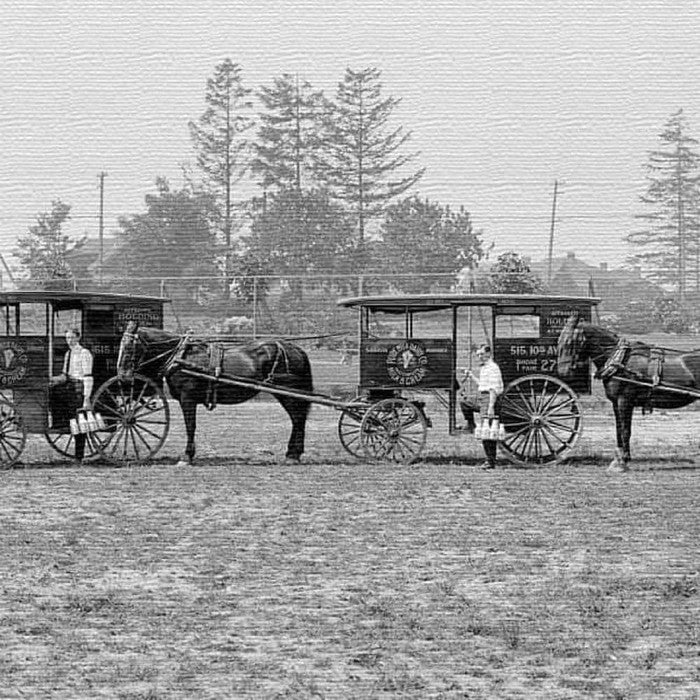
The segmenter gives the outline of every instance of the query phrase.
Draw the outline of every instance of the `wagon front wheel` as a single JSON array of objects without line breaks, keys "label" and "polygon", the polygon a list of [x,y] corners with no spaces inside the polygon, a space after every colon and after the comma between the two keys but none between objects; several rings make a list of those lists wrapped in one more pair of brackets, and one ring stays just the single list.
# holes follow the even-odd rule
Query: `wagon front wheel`
[{"label": "wagon front wheel", "polygon": [[164,443],[169,429],[169,408],[168,403],[160,387],[151,379],[136,373],[131,380],[125,380],[115,377],[104,383],[95,394],[93,401],[93,409],[96,414],[100,414],[106,427],[92,434],[95,445],[102,457],[111,462],[119,464],[142,463],[153,457],[160,449]]},{"label": "wagon front wheel", "polygon": [[505,428],[506,438],[500,443],[502,450],[510,461],[523,465],[546,465],[560,462],[567,457],[578,441],[582,428],[582,410],[576,395],[570,387],[556,377],[544,375],[527,375],[512,382],[507,386],[501,398],[500,418]]},{"label": "wagon front wheel", "polygon": [[26,428],[23,422],[21,415],[13,403],[4,399],[0,399],[0,469],[7,469],[13,466],[19,459],[24,449],[26,443],[27,433]]},{"label": "wagon front wheel", "polygon": [[399,398],[390,398],[379,401],[368,408],[360,426],[360,441],[365,454],[369,459],[389,461],[406,464],[411,463],[419,457],[425,445],[427,434],[427,423],[421,410],[412,402]]}]

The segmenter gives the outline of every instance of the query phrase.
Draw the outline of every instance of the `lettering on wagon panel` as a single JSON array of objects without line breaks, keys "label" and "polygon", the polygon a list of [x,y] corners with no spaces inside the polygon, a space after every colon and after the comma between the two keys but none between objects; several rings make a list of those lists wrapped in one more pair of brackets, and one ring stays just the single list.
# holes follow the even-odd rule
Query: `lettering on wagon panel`
[{"label": "lettering on wagon panel", "polygon": [[423,345],[415,341],[405,341],[395,345],[388,350],[386,359],[387,373],[392,381],[402,386],[413,386],[419,384],[426,376],[428,369],[428,356]]}]

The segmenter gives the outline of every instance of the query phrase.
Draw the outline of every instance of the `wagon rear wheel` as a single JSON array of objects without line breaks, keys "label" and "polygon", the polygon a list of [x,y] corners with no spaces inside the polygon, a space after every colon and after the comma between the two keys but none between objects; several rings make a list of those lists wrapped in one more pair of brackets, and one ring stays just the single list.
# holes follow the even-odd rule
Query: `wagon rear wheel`
[{"label": "wagon rear wheel", "polygon": [[160,387],[152,380],[144,376],[137,374],[129,381],[115,377],[104,383],[98,390],[93,400],[93,410],[101,415],[107,428],[93,433],[94,444],[102,457],[111,462],[119,464],[142,463],[153,457],[164,444],[169,428],[169,408],[168,403]]},{"label": "wagon rear wheel", "polygon": [[582,410],[576,395],[569,386],[557,378],[544,375],[528,375],[511,382],[502,394],[500,416],[506,432],[506,438],[500,443],[503,451],[512,462],[523,465],[545,465],[560,462],[568,456],[578,440],[582,429]]},{"label": "wagon rear wheel", "polygon": [[361,441],[361,427],[362,421],[370,404],[361,398],[353,401],[342,409],[342,412],[338,422],[338,433],[340,441],[346,451],[355,457],[361,457],[365,454]]},{"label": "wagon rear wheel", "polygon": [[427,425],[424,415],[414,403],[400,398],[390,398],[379,401],[368,408],[360,426],[360,441],[365,455],[372,460],[384,460],[407,464],[418,458],[424,447],[427,435]]},{"label": "wagon rear wheel", "polygon": [[7,469],[13,466],[20,457],[25,447],[27,434],[21,415],[13,403],[5,399],[0,399],[0,469]]},{"label": "wagon rear wheel", "polygon": [[[55,451],[64,456],[71,458],[75,458],[75,437],[70,433],[59,433],[45,432],[44,435],[48,443]],[[92,435],[88,433],[86,437],[84,456],[84,460],[90,460],[97,456],[99,453],[93,439]]]}]

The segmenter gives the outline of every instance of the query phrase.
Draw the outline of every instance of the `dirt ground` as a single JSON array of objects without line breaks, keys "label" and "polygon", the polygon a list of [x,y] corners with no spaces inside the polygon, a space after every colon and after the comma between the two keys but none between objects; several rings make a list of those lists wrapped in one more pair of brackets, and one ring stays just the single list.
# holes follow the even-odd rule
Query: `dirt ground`
[{"label": "dirt ground", "polygon": [[200,415],[197,467],[177,469],[173,464],[184,443],[178,410],[162,455],[149,467],[116,469],[99,463],[77,469],[57,456],[37,437],[30,439],[23,468],[0,473],[1,501],[0,696],[4,698],[641,698],[696,698],[700,696],[700,529],[697,497],[699,412],[686,411],[635,418],[634,467],[629,474],[607,475],[614,430],[609,413],[586,414],[586,427],[575,456],[568,464],[537,469],[506,467],[492,473],[479,471],[480,450],[470,437],[447,435],[443,418],[435,416],[424,459],[412,466],[369,464],[345,454],[335,434],[338,413],[315,406],[309,419],[307,453],[301,466],[282,463],[290,424],[276,403],[252,402]]}]

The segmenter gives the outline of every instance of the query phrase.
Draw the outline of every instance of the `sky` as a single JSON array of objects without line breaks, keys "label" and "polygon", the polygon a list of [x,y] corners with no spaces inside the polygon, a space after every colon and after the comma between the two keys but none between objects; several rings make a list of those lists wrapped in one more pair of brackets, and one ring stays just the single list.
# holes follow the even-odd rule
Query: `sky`
[{"label": "sky", "polygon": [[556,258],[572,251],[587,262],[620,265],[632,251],[622,239],[638,228],[648,152],[660,145],[658,136],[671,114],[683,107],[692,136],[700,137],[700,0],[596,0],[408,1],[328,0],[279,1],[199,0],[195,1],[3,0],[0,6],[0,252],[10,264],[17,239],[56,198],[72,206],[72,220],[67,230],[74,238],[99,235],[99,172],[105,172],[105,235],[115,231],[118,217],[144,211],[144,195],[154,192],[155,177],[164,176],[179,186],[182,165],[195,162],[187,124],[203,113],[205,88],[216,64],[227,57],[240,64],[247,87],[266,85],[283,73],[295,73],[331,97],[346,68],[380,68],[384,95],[402,99],[392,122],[413,134],[406,150],[419,153],[414,163],[427,171],[414,193],[471,212],[474,226],[493,247],[491,257],[511,249],[540,261],[548,256],[555,179],[559,183],[552,251]]}]

